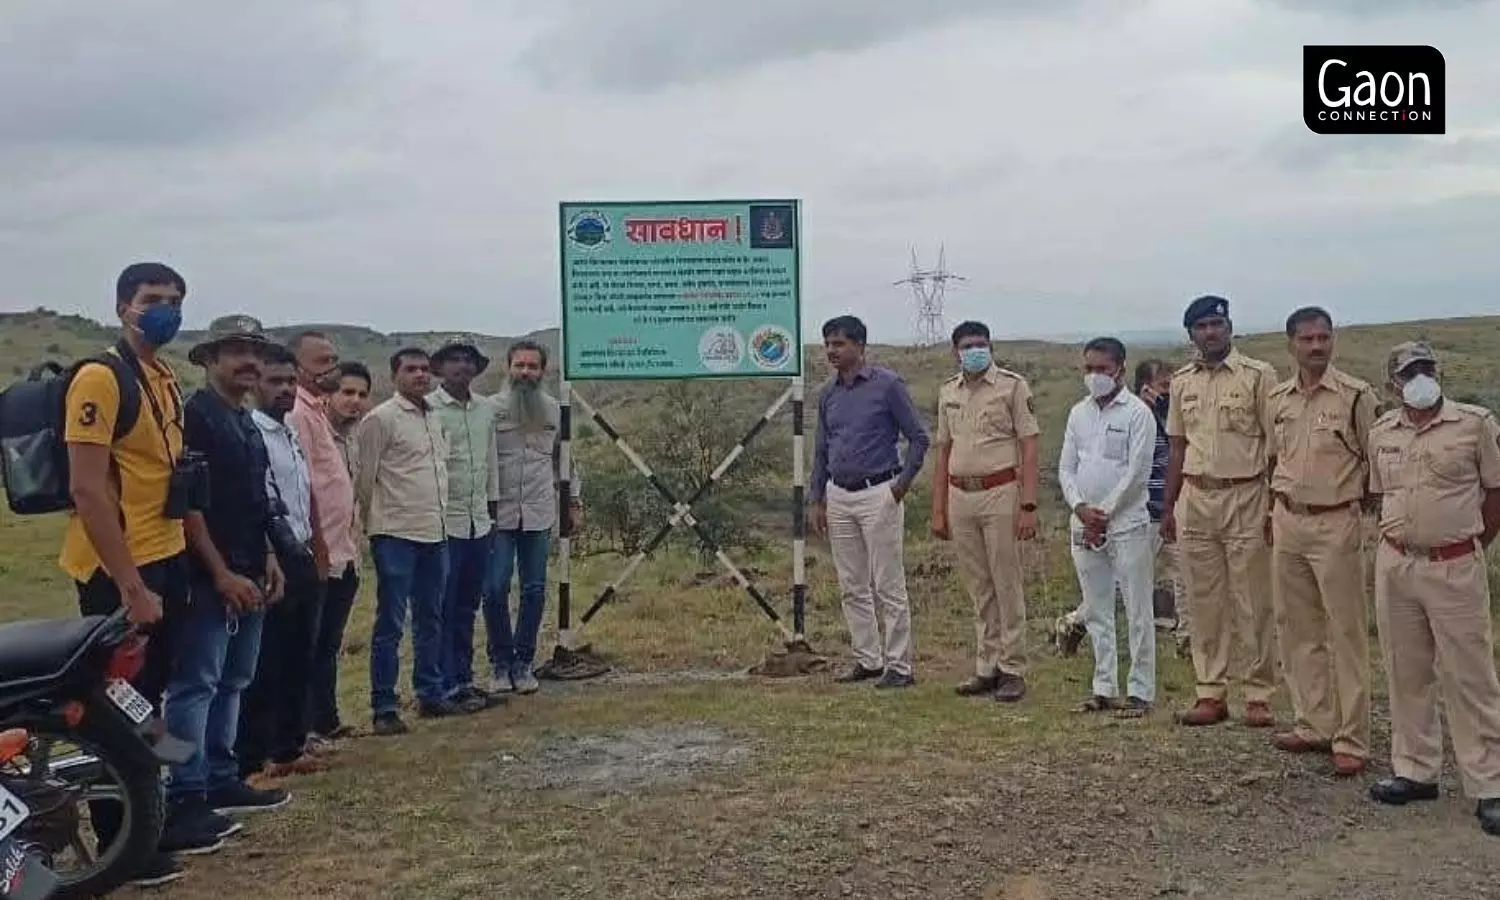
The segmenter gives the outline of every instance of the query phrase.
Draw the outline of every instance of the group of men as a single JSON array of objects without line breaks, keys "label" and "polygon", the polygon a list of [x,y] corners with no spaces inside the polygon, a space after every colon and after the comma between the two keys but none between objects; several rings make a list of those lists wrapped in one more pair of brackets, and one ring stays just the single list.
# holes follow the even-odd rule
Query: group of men
[{"label": "group of men", "polygon": [[[136,263],[122,271],[115,289],[122,336],[105,357],[79,365],[67,386],[64,429],[72,504],[59,564],[76,583],[81,613],[104,615],[120,608],[148,634],[147,661],[133,685],[152,702],[168,733],[194,744],[193,757],[171,768],[165,784],[167,812],[157,853],[141,861],[134,883],[151,887],[181,878],[179,856],[213,853],[244,827],[235,816],[281,808],[290,800],[282,779],[323,769],[352,730],[340,718],[336,694],[342,640],[359,587],[359,544],[367,538],[378,584],[370,666],[373,731],[386,736],[408,731],[397,710],[398,649],[409,613],[414,631],[413,689],[423,718],[474,713],[539,688],[532,667],[543,610],[550,533],[557,521],[555,456],[559,407],[540,385],[548,357],[541,345],[520,340],[509,348],[506,388],[491,398],[469,390],[489,361],[471,342],[452,342],[431,355],[409,346],[390,358],[395,395],[368,412],[372,375],[360,362],[342,361],[326,334],[306,330],[285,346],[271,340],[252,316],[223,317],[187,357],[204,371],[205,386],[186,398],[161,352],[179,333],[186,282],[162,263]],[[101,854],[119,834],[122,810],[113,800],[97,800],[89,810]],[[484,606],[491,679],[476,685],[473,670],[474,618]],[[517,567],[522,587],[519,614],[513,626],[506,596]],[[576,472],[570,511],[581,516]],[[435,367],[442,383],[432,390],[429,372]]]},{"label": "group of men", "polygon": [[[1203,295],[1188,305],[1182,323],[1197,353],[1174,373],[1159,359],[1137,365],[1133,391],[1126,387],[1126,347],[1113,337],[1090,340],[1082,354],[1084,397],[1070,409],[1057,470],[1083,602],[1062,623],[1074,642],[1089,638],[1096,661],[1092,687],[1077,712],[1146,716],[1156,703],[1156,579],[1159,561],[1173,565],[1178,623],[1196,673],[1196,701],[1176,719],[1187,727],[1226,721],[1232,662],[1238,642],[1242,660],[1232,674],[1243,690],[1243,725],[1271,729],[1278,657],[1295,721],[1270,739],[1284,753],[1327,754],[1336,777],[1363,773],[1370,753],[1370,672],[1362,512],[1377,512],[1374,600],[1391,706],[1393,775],[1369,786],[1374,801],[1397,806],[1438,797],[1443,748],[1437,701],[1440,684],[1461,781],[1485,833],[1500,836],[1500,681],[1496,674],[1484,551],[1500,529],[1500,426],[1489,410],[1443,397],[1439,360],[1429,345],[1410,341],[1390,350],[1385,375],[1395,407],[1379,416],[1377,390],[1333,366],[1334,324],[1326,309],[1305,306],[1288,316],[1285,332],[1298,372],[1282,382],[1271,365],[1236,351],[1227,299]],[[809,524],[829,539],[855,658],[836,679],[893,690],[914,684],[911,618],[903,565],[904,499],[921,469],[931,440],[900,375],[865,361],[866,325],[854,316],[839,316],[821,329],[833,377],[820,393]],[[951,338],[959,372],[939,388],[931,517],[932,534],[952,544],[976,614],[977,668],[956,692],[1014,704],[1026,696],[1026,615],[1020,545],[1037,534],[1039,427],[1028,381],[994,362],[988,326],[971,320],[955,327]],[[1115,616],[1117,594],[1126,611],[1130,664],[1124,697],[1119,689]]]}]

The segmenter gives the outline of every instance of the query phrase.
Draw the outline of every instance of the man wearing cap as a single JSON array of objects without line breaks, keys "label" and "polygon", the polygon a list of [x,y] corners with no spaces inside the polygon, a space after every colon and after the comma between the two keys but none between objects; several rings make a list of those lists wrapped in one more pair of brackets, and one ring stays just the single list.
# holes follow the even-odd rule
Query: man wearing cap
[{"label": "man wearing cap", "polygon": [[1191,302],[1182,321],[1197,351],[1195,360],[1175,372],[1171,382],[1167,430],[1171,447],[1161,530],[1164,540],[1180,540],[1182,575],[1192,611],[1192,652],[1197,683],[1197,702],[1179,720],[1189,726],[1213,725],[1228,718],[1228,681],[1237,628],[1249,652],[1240,678],[1245,694],[1244,724],[1253,728],[1275,725],[1269,702],[1274,688],[1274,624],[1268,592],[1268,479],[1273,448],[1268,416],[1268,398],[1278,379],[1272,365],[1241,355],[1233,347],[1228,300],[1208,294]]},{"label": "man wearing cap", "polygon": [[1295,719],[1293,729],[1273,735],[1274,746],[1288,753],[1331,753],[1335,774],[1346,778],[1364,770],[1370,742],[1370,669],[1361,508],[1367,487],[1368,434],[1376,413],[1377,399],[1372,387],[1332,366],[1333,338],[1332,316],[1317,306],[1295,310],[1285,322],[1290,351],[1299,366],[1296,375],[1271,389],[1270,410],[1276,453],[1271,485],[1273,510],[1272,585],[1282,663]]},{"label": "man wearing cap", "polygon": [[209,509],[189,512],[184,523],[191,554],[191,603],[166,696],[166,724],[172,735],[195,744],[195,753],[186,763],[172,767],[167,791],[168,805],[162,841],[165,849],[197,854],[211,852],[238,828],[219,811],[272,809],[288,801],[284,791],[254,789],[242,780],[236,754],[242,697],[256,675],[266,606],[280,600],[284,586],[281,570],[267,543],[267,524],[273,512],[265,488],[269,456],[245,404],[261,378],[263,352],[271,345],[256,321],[247,315],[217,319],[206,340],[191,349],[188,360],[205,368],[206,386],[187,398],[184,411],[186,449],[200,454],[208,469]]},{"label": "man wearing cap", "polygon": [[445,695],[450,701],[479,709],[504,700],[476,687],[473,676],[474,625],[488,568],[497,494],[497,461],[494,437],[495,407],[491,398],[472,393],[471,382],[485,371],[490,361],[471,341],[452,341],[439,348],[432,356],[432,367],[442,382],[426,399],[447,436],[448,499],[444,513],[448,562],[444,607],[443,663]]},{"label": "man wearing cap", "polygon": [[1390,700],[1393,776],[1370,787],[1372,799],[1393,806],[1438,798],[1443,746],[1437,702],[1439,686],[1464,793],[1477,801],[1476,815],[1484,832],[1500,837],[1500,682],[1496,673],[1484,550],[1500,530],[1500,425],[1488,409],[1443,398],[1436,355],[1424,342],[1395,346],[1388,359],[1389,388],[1402,404],[1377,420],[1370,430],[1370,490],[1382,496],[1375,564],[1376,613],[1387,675]]}]

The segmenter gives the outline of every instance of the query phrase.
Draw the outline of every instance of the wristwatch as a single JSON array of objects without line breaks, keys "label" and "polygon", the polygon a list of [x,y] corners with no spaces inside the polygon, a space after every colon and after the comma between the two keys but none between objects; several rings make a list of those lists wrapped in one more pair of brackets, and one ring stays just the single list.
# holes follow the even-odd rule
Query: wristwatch
[{"label": "wristwatch", "polygon": [[1025,512],[1035,512],[1037,509],[1037,504],[1033,503],[1020,503],[1020,509]]}]

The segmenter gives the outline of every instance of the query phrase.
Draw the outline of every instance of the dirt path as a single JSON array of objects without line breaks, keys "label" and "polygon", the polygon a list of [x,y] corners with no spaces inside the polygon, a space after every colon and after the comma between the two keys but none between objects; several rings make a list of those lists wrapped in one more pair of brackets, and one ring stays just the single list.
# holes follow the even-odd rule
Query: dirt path
[{"label": "dirt path", "polygon": [[1154,897],[1223,900],[1482,900],[1500,897],[1500,841],[1480,834],[1469,803],[1455,796],[1407,810],[1380,809],[1365,794],[1377,771],[1353,781],[1335,781],[1325,759],[1287,757],[1270,748],[1265,733],[1233,725],[1186,731],[1164,721],[1038,720],[1057,700],[1039,696],[1035,708],[1010,713],[941,699],[944,687],[892,701],[817,683],[746,686],[729,679],[688,679],[676,687],[629,682],[560,691],[523,711],[455,721],[398,741],[355,740],[337,771],[299,782],[289,815],[259,819],[225,853],[193,862],[191,877],[160,896],[183,900],[222,900],[245,896],[480,898],[498,896],[632,900],[842,900],[1147,900]]}]

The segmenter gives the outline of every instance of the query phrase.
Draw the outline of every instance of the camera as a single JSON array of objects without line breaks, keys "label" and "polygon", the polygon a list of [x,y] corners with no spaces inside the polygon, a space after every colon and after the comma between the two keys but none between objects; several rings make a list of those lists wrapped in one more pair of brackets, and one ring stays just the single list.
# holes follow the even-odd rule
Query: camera
[{"label": "camera", "polygon": [[273,511],[266,524],[266,535],[271,547],[278,559],[285,562],[313,563],[313,556],[311,550],[306,543],[298,540],[287,517],[288,511],[284,502],[278,499],[272,503]]},{"label": "camera", "polygon": [[169,519],[184,519],[189,512],[207,510],[210,506],[210,490],[209,469],[206,454],[195,450],[186,450],[175,463],[170,477],[163,515]]}]

